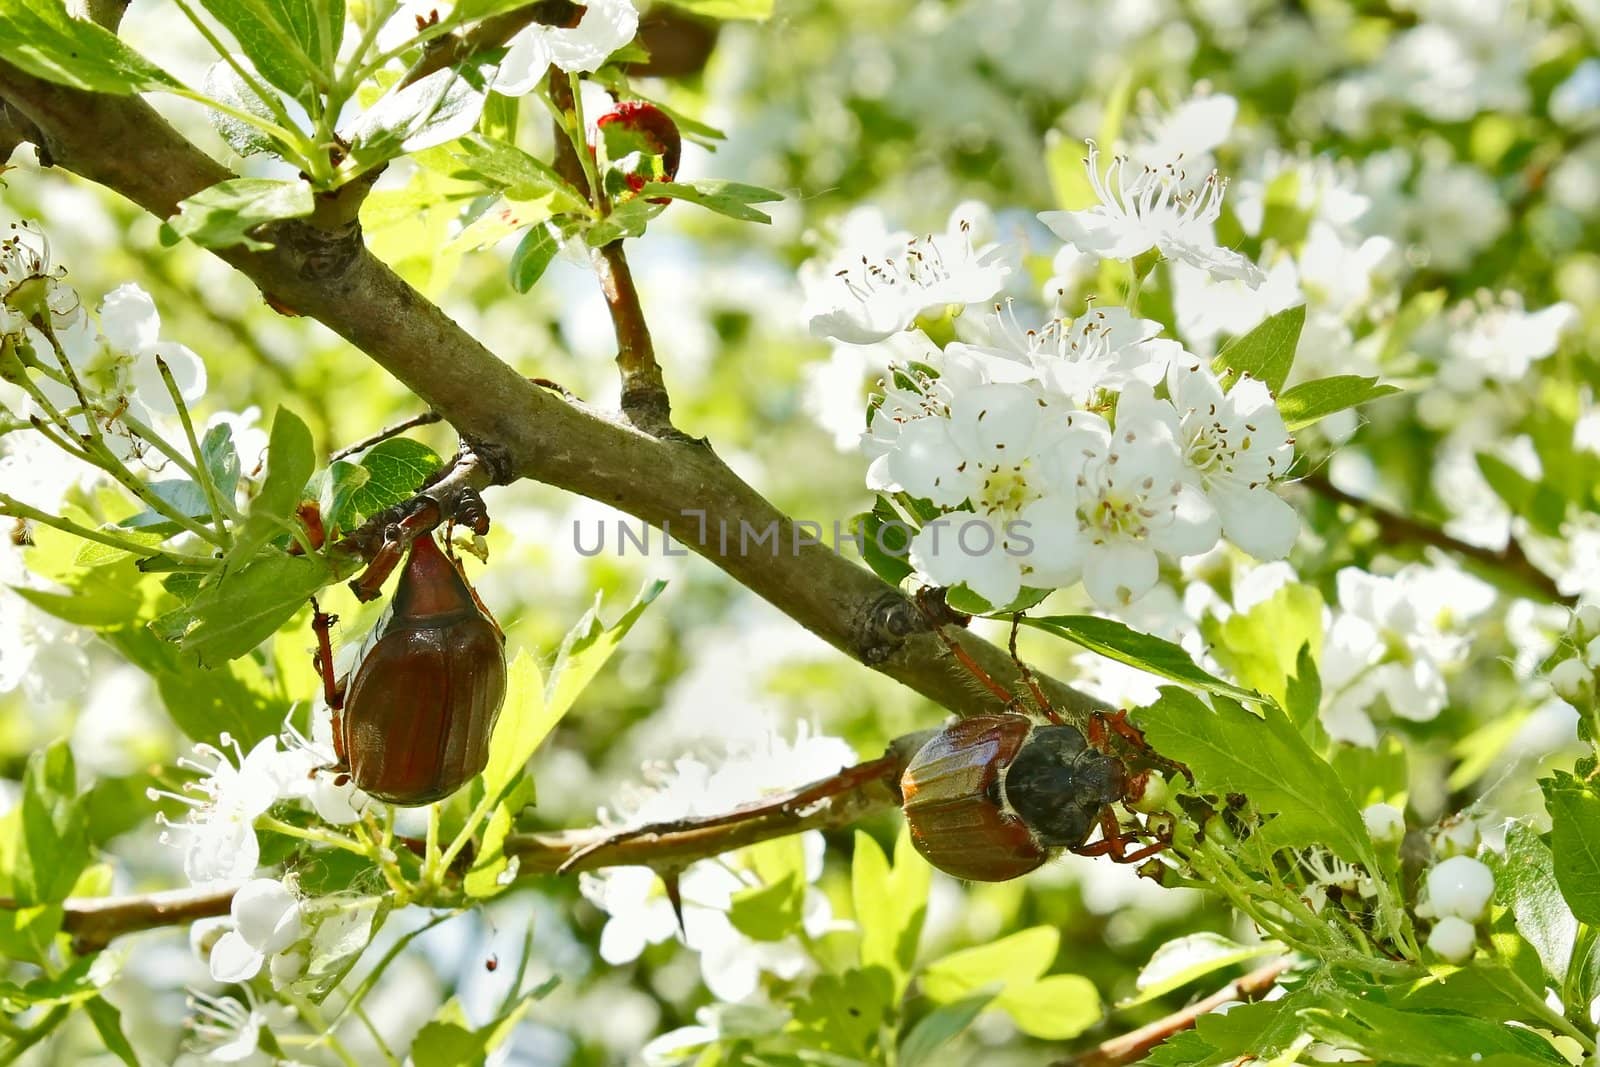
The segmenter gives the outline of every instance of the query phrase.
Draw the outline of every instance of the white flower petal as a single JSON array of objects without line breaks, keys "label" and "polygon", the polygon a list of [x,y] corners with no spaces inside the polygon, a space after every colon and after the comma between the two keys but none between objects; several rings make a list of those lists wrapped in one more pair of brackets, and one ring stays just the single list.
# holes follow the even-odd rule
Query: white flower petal
[{"label": "white flower petal", "polygon": [[260,970],[265,960],[265,955],[254,948],[236,931],[230,931],[219,938],[210,955],[209,968],[213,980],[226,985],[247,980],[255,976]]},{"label": "white flower petal", "polygon": [[1154,551],[1142,545],[1123,543],[1091,546],[1086,553],[1083,569],[1085,589],[1099,606],[1110,609],[1124,607],[1140,597],[1154,586],[1159,576],[1158,562]]},{"label": "white flower petal", "polygon": [[100,307],[101,329],[108,343],[120,353],[135,354],[155,344],[159,337],[160,319],[152,297],[136,283],[125,283],[106,295]]},{"label": "white flower petal", "polygon": [[1219,484],[1210,491],[1209,496],[1221,514],[1223,531],[1231,542],[1257,559],[1275,560],[1285,558],[1294,546],[1300,527],[1299,515],[1294,508],[1264,485],[1251,489]]}]

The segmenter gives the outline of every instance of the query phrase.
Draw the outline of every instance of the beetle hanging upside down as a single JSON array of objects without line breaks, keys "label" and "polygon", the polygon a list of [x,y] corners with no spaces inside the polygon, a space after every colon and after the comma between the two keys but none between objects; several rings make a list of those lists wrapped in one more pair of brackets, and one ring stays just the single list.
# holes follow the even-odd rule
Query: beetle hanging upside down
[{"label": "beetle hanging upside down", "polygon": [[[1059,849],[1086,855],[1108,855],[1118,862],[1136,863],[1166,848],[1169,842],[1158,834],[1155,842],[1130,849],[1135,837],[1122,829],[1112,805],[1141,797],[1151,771],[1134,770],[1112,750],[1116,736],[1147,765],[1179,769],[1149,752],[1141,733],[1126,720],[1126,712],[1093,714],[1086,734],[1061,719],[1015,650],[1019,616],[1012,617],[1011,654],[1045,724],[1022,713],[1023,704],[979,666],[942,628],[949,612],[923,598],[918,599],[933,628],[959,663],[1006,706],[1001,714],[972,716],[952,722],[927,742],[908,763],[900,779],[904,811],[914,846],[930,864],[956,877],[978,881],[1005,881],[1038,869]],[[1097,825],[1102,833],[1094,843],[1086,843]]]},{"label": "beetle hanging upside down", "polygon": [[[365,641],[354,666],[342,681],[334,677],[330,630],[336,618],[322,612],[313,599],[313,625],[318,637],[317,659],[333,721],[333,739],[338,771],[347,772],[362,791],[400,806],[420,806],[447,797],[483,770],[487,762],[489,742],[506,693],[507,672],[502,632],[465,579],[457,563],[442,552],[429,531],[413,538],[392,603]],[[377,585],[364,576],[356,585],[376,593]],[[385,559],[391,569],[403,548],[397,546]]]}]

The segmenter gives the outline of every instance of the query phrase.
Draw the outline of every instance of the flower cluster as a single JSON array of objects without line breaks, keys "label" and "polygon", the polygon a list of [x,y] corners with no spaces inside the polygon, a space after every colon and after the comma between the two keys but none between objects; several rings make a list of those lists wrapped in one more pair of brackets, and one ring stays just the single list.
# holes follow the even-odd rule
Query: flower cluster
[{"label": "flower cluster", "polygon": [[[1294,463],[1293,445],[1270,390],[1246,374],[1220,377],[1217,370],[1127,308],[1093,306],[1074,318],[1050,314],[1030,326],[1011,301],[984,315],[958,313],[997,296],[1008,274],[1007,250],[973,237],[988,228],[980,211],[963,207],[940,238],[882,234],[868,245],[804,269],[811,331],[847,346],[878,345],[928,317],[956,311],[955,338],[940,346],[926,332],[913,332],[889,367],[862,443],[870,459],[868,488],[932,505],[910,544],[909,559],[925,581],[969,589],[998,609],[1015,601],[1025,588],[1049,590],[1081,582],[1102,607],[1127,606],[1157,583],[1161,558],[1176,560],[1208,551],[1222,538],[1263,559],[1282,558],[1295,543],[1299,518],[1272,490]],[[1177,164],[1137,165],[1119,156],[1102,172],[1099,151],[1091,142],[1085,162],[1098,203],[1081,211],[1045,212],[1039,217],[1080,254],[1099,259],[1135,259],[1153,250],[1218,278],[1258,287],[1265,276],[1250,260],[1214,242],[1225,183],[1213,172],[1196,183]]]},{"label": "flower cluster", "polygon": [[290,729],[288,746],[280,749],[278,737],[266,737],[247,753],[226,732],[220,736],[221,747],[202,742],[194,747],[193,755],[179,760],[179,766],[200,774],[179,792],[150,789],[150,798],[180,801],[190,809],[182,822],[173,822],[161,813],[157,818],[165,828],[161,841],[183,849],[185,873],[195,887],[234,882],[250,877],[259,865],[260,851],[255,822],[281,801],[302,800],[325,822],[343,826],[358,821],[367,798],[349,781],[325,772],[335,762],[327,749],[307,741]]}]

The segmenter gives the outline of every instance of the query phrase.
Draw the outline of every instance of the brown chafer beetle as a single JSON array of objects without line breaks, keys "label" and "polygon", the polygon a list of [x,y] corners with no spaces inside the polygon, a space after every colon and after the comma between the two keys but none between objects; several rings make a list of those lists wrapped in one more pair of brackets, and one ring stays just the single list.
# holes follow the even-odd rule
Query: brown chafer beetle
[{"label": "brown chafer beetle", "polygon": [[[1097,749],[1072,725],[1039,724],[1020,714],[974,716],[952,723],[924,745],[907,766],[901,778],[904,811],[915,847],[932,865],[958,878],[977,881],[1004,881],[1038,869],[1058,850],[1110,855],[1122,862],[1136,862],[1165,847],[1162,842],[1131,850],[1110,806],[1130,796],[1136,780],[1121,761]],[[1092,844],[1084,844],[1098,824],[1103,836]]]},{"label": "brown chafer beetle", "polygon": [[444,554],[429,532],[414,539],[390,607],[365,641],[354,666],[341,683],[334,680],[329,630],[335,619],[317,610],[313,621],[319,637],[318,659],[332,713],[337,771],[347,772],[361,790],[379,799],[403,806],[423,805],[449,796],[483,770],[488,760],[489,742],[506,693],[507,671],[502,632],[451,559]]}]

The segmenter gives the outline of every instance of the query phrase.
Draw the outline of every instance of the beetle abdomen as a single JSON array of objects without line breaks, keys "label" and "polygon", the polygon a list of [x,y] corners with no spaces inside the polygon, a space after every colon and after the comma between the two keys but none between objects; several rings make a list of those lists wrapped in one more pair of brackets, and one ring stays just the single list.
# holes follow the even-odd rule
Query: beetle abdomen
[{"label": "beetle abdomen", "polygon": [[1009,765],[1033,729],[1032,723],[1018,715],[976,716],[952,724],[926,744],[909,763],[901,779],[904,810],[915,848],[934,866],[958,878],[979,881],[1005,881],[1043,866],[1050,854],[1023,821],[999,802],[997,783],[1002,769]]},{"label": "beetle abdomen", "polygon": [[502,638],[492,622],[474,610],[394,623],[373,646],[353,676],[340,725],[351,774],[358,788],[380,799],[402,805],[423,805],[450,795],[485,768],[489,743],[506,690],[506,668]]}]

